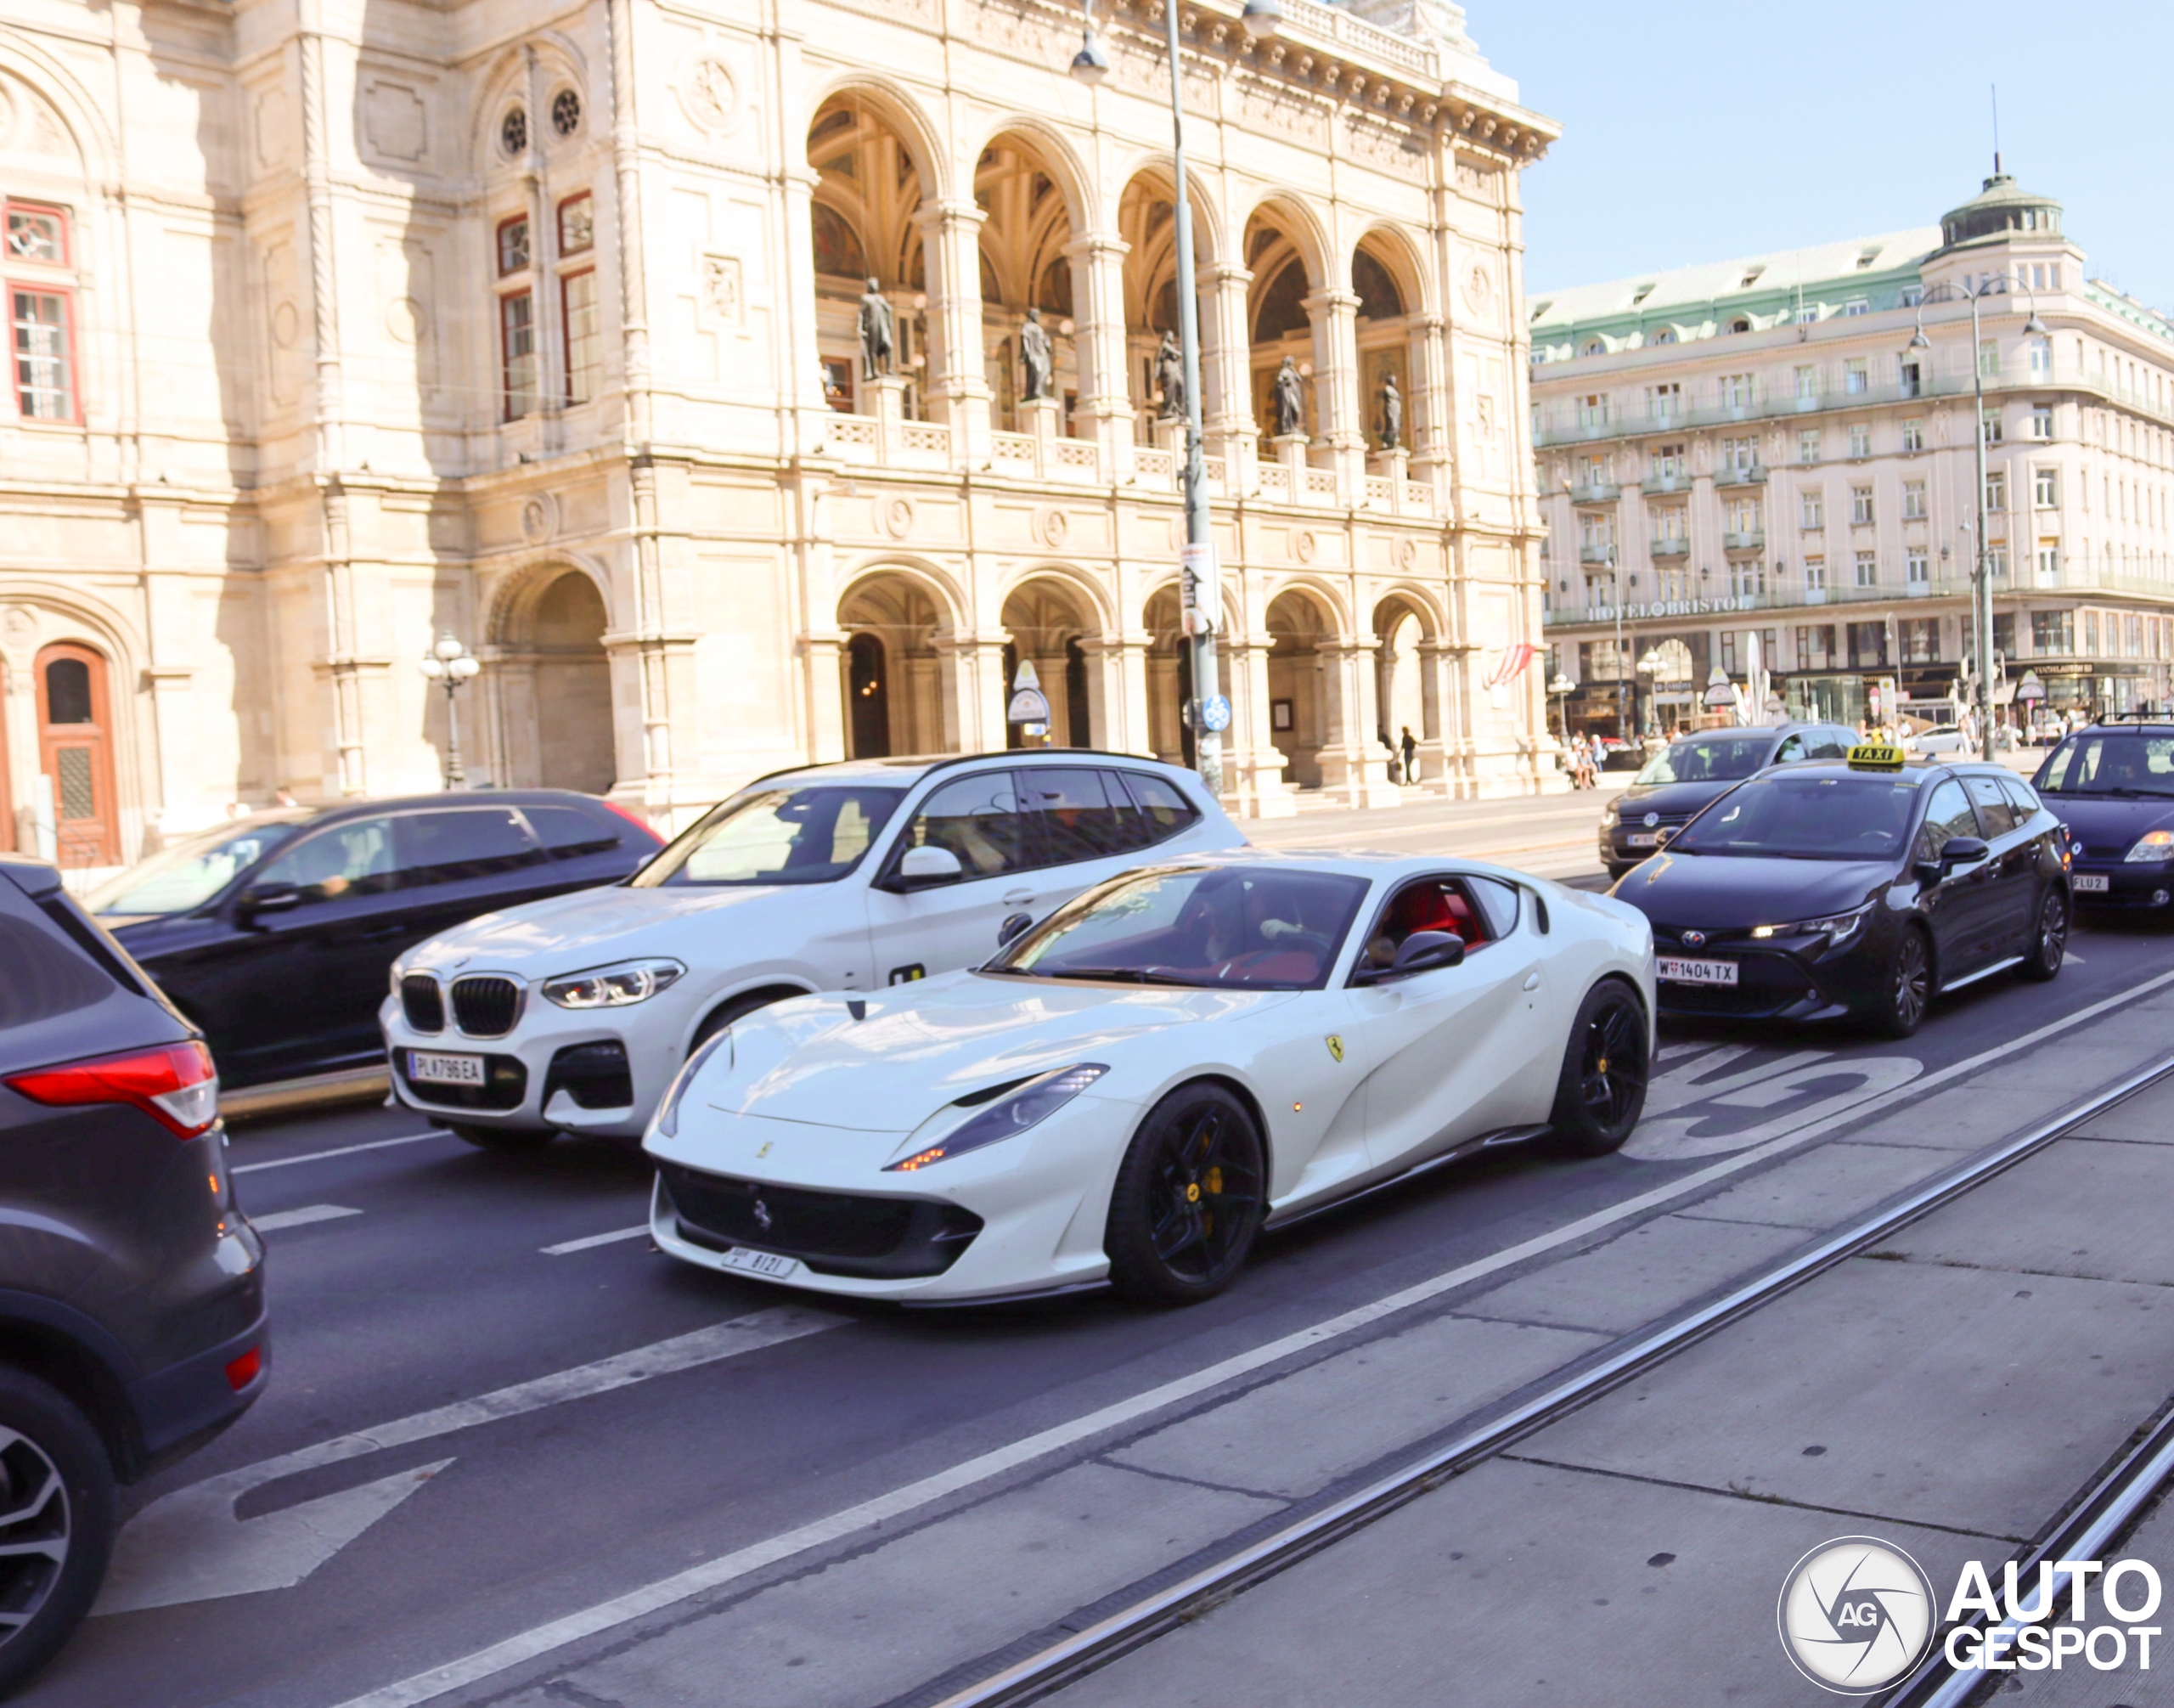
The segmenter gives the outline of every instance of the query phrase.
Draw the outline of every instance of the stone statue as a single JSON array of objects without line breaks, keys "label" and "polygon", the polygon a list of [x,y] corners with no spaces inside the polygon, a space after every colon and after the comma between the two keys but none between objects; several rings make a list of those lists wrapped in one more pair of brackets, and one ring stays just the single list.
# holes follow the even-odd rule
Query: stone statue
[{"label": "stone statue", "polygon": [[1029,307],[1019,335],[1019,351],[1024,371],[1023,401],[1036,401],[1053,397],[1053,358],[1051,340],[1041,324],[1039,308]]},{"label": "stone statue", "polygon": [[1156,380],[1163,397],[1158,418],[1165,420],[1182,418],[1186,411],[1184,372],[1180,348],[1174,333],[1164,332],[1156,360]]},{"label": "stone statue", "polygon": [[1400,448],[1403,411],[1403,403],[1394,373],[1390,371],[1384,374],[1378,396],[1381,415],[1381,448],[1388,451]]},{"label": "stone statue", "polygon": [[893,371],[895,347],[895,323],[893,308],[881,293],[877,280],[870,277],[859,306],[859,331],[862,357],[862,378],[867,380]]},{"label": "stone statue", "polygon": [[1304,410],[1302,381],[1293,358],[1286,355],[1274,380],[1275,436],[1280,438],[1301,433]]}]

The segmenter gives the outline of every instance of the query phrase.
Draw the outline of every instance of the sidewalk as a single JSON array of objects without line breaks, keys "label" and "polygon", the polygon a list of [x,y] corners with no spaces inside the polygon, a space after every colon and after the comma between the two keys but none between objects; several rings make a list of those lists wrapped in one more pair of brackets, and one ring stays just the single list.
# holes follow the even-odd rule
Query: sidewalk
[{"label": "sidewalk", "polygon": [[[1066,1708],[1221,1708],[1241,1677],[1248,1708],[1417,1705],[1832,1703],[1785,1659],[1777,1632],[1777,1597],[1799,1557],[1835,1536],[1870,1535],[1907,1550],[1946,1597],[1966,1559],[1984,1561],[1991,1575],[2102,1469],[2174,1390],[2174,1085],[2163,1082],[1904,1232],[1388,1517],[1061,1694]],[[1935,1097],[1844,1143],[1825,1147],[1667,1220],[1775,1233],[1830,1224],[1846,1201],[1877,1202],[1899,1175],[1928,1177],[1954,1158],[1956,1108]],[[1641,1271],[1620,1261],[1576,1278],[1565,1263],[1462,1307],[1509,1324],[1607,1327]],[[2112,1708],[2174,1700],[2174,1654],[2155,1648],[2154,1669],[2008,1674],[2000,1695],[2055,1708]],[[2174,1521],[2154,1517],[2108,1558],[2149,1558],[2174,1589]],[[1957,1098],[2046,1094],[2019,1084],[1973,1085]],[[1642,1274],[1665,1278],[1681,1254],[1653,1250]],[[2166,1034],[2166,1012],[2127,1020]]]}]

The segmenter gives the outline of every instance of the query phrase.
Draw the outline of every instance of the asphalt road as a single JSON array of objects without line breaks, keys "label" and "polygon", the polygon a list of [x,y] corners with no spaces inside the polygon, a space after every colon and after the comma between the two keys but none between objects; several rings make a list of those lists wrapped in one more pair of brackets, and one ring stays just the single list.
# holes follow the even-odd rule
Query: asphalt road
[{"label": "asphalt road", "polygon": [[[327,1708],[529,1632],[504,1653],[509,1665],[549,1643],[540,1626],[884,1497],[953,1468],[1140,1397],[1461,1265],[1474,1265],[1618,1207],[1811,1113],[1906,1098],[1917,1080],[2121,1007],[2124,994],[2174,973],[2174,938],[2126,927],[2079,931],[2064,975],[2049,987],[1997,978],[1946,1002],[1907,1044],[1749,1029],[1664,1038],[1664,1060],[1760,1080],[1757,1095],[1731,1100],[1716,1083],[1647,1124],[1622,1157],[1572,1164],[1537,1150],[1506,1153],[1270,1240],[1225,1297],[1183,1313],[1140,1313],[1091,1296],[1039,1306],[936,1313],[848,1309],[670,1265],[634,1235],[646,1212],[647,1174],[635,1157],[569,1140],[531,1159],[482,1154],[397,1111],[361,1109],[244,1128],[232,1140],[243,1205],[268,1231],[276,1356],[269,1395],[205,1453],[132,1493],[133,1527],[111,1595],[131,1608],[96,1617],[21,1701],[72,1708],[236,1703]],[[486,1668],[456,1700],[483,1700],[499,1674]],[[2075,1059],[2080,1092],[2098,1065],[2085,1050]],[[920,1684],[910,1666],[874,1702]],[[386,1702],[437,1700],[420,1686]]]}]

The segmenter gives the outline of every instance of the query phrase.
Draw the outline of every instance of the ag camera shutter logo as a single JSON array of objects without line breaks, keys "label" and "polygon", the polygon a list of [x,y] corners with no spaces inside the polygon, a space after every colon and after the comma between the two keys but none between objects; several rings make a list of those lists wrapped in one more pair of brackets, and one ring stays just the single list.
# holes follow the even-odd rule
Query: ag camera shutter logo
[{"label": "ag camera shutter logo", "polygon": [[1821,1688],[1855,1696],[1878,1690],[1902,1677],[1917,1666],[1927,1650],[1935,1621],[1935,1601],[1929,1580],[1911,1556],[1892,1545],[1872,1537],[1850,1536],[1828,1542],[1802,1557],[1786,1577],[1777,1606],[1777,1620],[1784,1650],[1800,1671]]}]

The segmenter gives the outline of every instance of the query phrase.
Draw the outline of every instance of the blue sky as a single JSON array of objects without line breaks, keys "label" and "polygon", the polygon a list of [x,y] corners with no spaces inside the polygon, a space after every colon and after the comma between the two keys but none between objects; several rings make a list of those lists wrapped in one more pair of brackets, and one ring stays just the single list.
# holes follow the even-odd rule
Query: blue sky
[{"label": "blue sky", "polygon": [[2063,202],[2066,230],[2085,249],[2092,273],[2162,309],[2174,310],[2174,138],[2167,91],[2174,5],[2118,0],[2067,0],[2067,4],[1844,0],[1790,7],[1687,0],[1649,8],[1572,0],[1465,0],[1468,31],[1494,67],[1519,80],[1523,102],[1563,124],[1564,138],[1524,178],[1528,292],[1935,223],[1943,211],[1975,193],[1991,165],[1989,84],[1998,82],[2002,162],[2025,186]]}]

